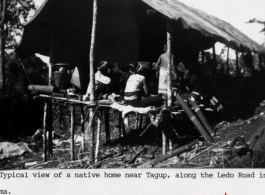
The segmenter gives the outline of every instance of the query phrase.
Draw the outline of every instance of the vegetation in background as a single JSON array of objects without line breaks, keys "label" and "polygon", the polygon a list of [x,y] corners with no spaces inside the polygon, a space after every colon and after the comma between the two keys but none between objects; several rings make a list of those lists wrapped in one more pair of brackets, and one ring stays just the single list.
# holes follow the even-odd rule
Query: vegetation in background
[{"label": "vegetation in background", "polygon": [[[27,88],[30,83],[42,85],[47,85],[48,81],[48,69],[45,63],[39,58],[34,56],[29,58],[23,62],[23,66],[19,60],[15,55],[9,55],[7,59],[6,68],[6,74],[7,78],[6,83],[6,95],[0,97],[0,136],[11,137],[16,137],[21,134],[32,134],[38,128],[42,126],[42,120],[43,111],[42,113],[43,105],[40,101],[33,100],[31,95]],[[24,65],[25,70],[22,70]]]},{"label": "vegetation in background", "polygon": [[20,36],[23,28],[24,23],[28,20],[28,16],[35,10],[35,5],[33,0],[1,0],[0,5],[0,61],[0,95],[6,93],[6,76],[5,57],[6,53],[12,51],[17,46],[16,37]]},{"label": "vegetation in background", "polygon": [[31,133],[31,131],[35,131],[41,124],[42,106],[40,102],[32,101],[32,98],[27,90],[27,87],[30,83],[26,75],[27,74],[33,84],[47,84],[47,73],[48,71],[46,66],[38,57],[31,57],[23,62],[25,70],[24,71],[21,62],[13,52],[17,45],[17,38],[21,35],[23,27],[29,18],[29,16],[33,14],[35,10],[35,5],[33,0],[1,0],[0,5],[0,12],[1,16],[0,19],[0,111],[0,137],[6,136],[11,137],[16,137],[22,133]]}]

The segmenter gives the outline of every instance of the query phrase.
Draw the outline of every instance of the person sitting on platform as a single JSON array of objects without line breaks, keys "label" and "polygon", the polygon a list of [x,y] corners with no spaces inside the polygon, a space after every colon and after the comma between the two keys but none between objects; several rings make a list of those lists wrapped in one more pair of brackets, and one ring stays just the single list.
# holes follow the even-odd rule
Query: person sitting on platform
[{"label": "person sitting on platform", "polygon": [[[110,66],[108,62],[107,61],[103,61],[99,63],[97,67],[98,71],[95,74],[95,99],[98,100],[103,99],[107,99],[113,101],[115,100],[116,95],[111,93],[111,87],[112,83],[110,78],[108,74],[109,74],[110,70]],[[88,97],[90,95],[91,91],[91,85],[89,82],[89,84],[86,96],[84,97]]]},{"label": "person sitting on platform", "polygon": [[207,70],[205,70],[202,74],[202,93],[203,101],[205,105],[210,105],[214,107],[216,111],[222,111],[223,109],[223,107],[221,103],[220,102],[220,92],[216,85],[216,83],[212,80],[212,76],[211,71]]},{"label": "person sitting on platform", "polygon": [[179,93],[185,101],[186,100],[198,101],[201,99],[202,87],[202,82],[201,80],[196,74],[189,71],[181,61],[177,66],[177,75],[178,91]]},{"label": "person sitting on platform", "polygon": [[143,68],[139,62],[138,65],[130,64],[129,67],[131,73],[132,71],[132,75],[129,78],[126,84],[125,90],[125,94],[124,98],[125,100],[125,104],[130,105],[134,107],[145,107],[154,106],[158,107],[163,105],[163,99],[160,95],[151,97],[147,97],[149,96],[149,91],[145,76],[144,77],[144,72]]}]

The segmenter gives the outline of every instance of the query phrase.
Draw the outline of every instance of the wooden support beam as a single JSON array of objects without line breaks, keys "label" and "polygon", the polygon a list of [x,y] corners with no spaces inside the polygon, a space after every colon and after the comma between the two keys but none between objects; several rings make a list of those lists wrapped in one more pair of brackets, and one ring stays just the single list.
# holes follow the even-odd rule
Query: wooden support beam
[{"label": "wooden support beam", "polygon": [[[171,46],[172,45],[171,41],[172,37],[171,33],[172,33],[171,21],[168,17],[167,22],[167,52],[168,56],[167,61],[168,66],[167,69],[168,73],[167,98],[167,107],[171,107],[172,103],[172,80],[171,76],[172,68],[173,64],[171,64],[172,53]],[[164,155],[167,151],[167,147],[168,137],[166,129],[167,129],[165,125],[162,130],[162,152]]]},{"label": "wooden support beam", "polygon": [[52,141],[53,137],[52,139],[53,129],[53,106],[51,102],[47,102],[47,116],[48,114],[47,118],[48,122],[47,121],[48,127],[48,150],[49,158],[51,159],[53,156],[53,143]]},{"label": "wooden support beam", "polygon": [[229,77],[229,47],[227,47],[227,74]]},{"label": "wooden support beam", "polygon": [[216,76],[216,69],[218,65],[217,61],[216,56],[215,43],[212,48],[213,56],[214,68],[212,70],[212,75],[214,79]]},{"label": "wooden support beam", "polygon": [[139,114],[137,112],[135,115],[135,127],[133,128],[137,129],[138,127],[139,118]]},{"label": "wooden support beam", "polygon": [[172,33],[171,21],[169,18],[167,21],[167,49],[168,57],[167,61],[168,67],[167,66],[168,72],[168,78],[167,95],[167,106],[170,107],[172,103],[172,82],[171,73],[173,64],[171,64],[172,53],[171,48],[171,38],[172,40],[171,31]]},{"label": "wooden support beam", "polygon": [[238,53],[238,51],[236,51],[236,76],[239,77],[240,73],[239,66]]},{"label": "wooden support beam", "polygon": [[75,145],[74,141],[74,137],[75,121],[75,106],[73,105],[72,104],[70,108],[71,110],[71,125],[70,129],[71,127],[70,132],[70,144],[71,156],[71,160],[75,160],[74,143]]},{"label": "wooden support beam", "polygon": [[215,46],[214,44],[212,48],[213,56],[214,63],[216,63],[217,58],[216,60],[216,53]]},{"label": "wooden support beam", "polygon": [[86,150],[85,149],[85,126],[84,128],[85,118],[83,107],[84,108],[81,104],[80,108],[81,116],[81,127],[83,140],[81,146],[82,151]]},{"label": "wooden support beam", "polygon": [[173,147],[173,130],[171,129],[170,128],[168,132],[169,134],[169,151],[172,151]]},{"label": "wooden support beam", "polygon": [[143,128],[142,127],[143,119],[143,115],[140,115],[140,120],[139,129]]},{"label": "wooden support beam", "polygon": [[94,62],[94,50],[95,46],[96,32],[98,7],[98,2],[97,0],[93,0],[93,17],[92,26],[91,35],[90,52],[89,56],[90,64],[90,85],[91,83],[90,99],[91,105],[95,105],[96,104],[95,99],[95,85]]},{"label": "wooden support beam", "polygon": [[125,126],[122,120],[121,121],[122,125],[121,123],[122,127],[123,138],[124,137],[126,136],[126,131]]},{"label": "wooden support beam", "polygon": [[143,129],[146,129],[148,126],[150,122],[150,119],[147,114],[146,117],[145,123]]},{"label": "wooden support beam", "polygon": [[123,137],[121,132],[122,124],[122,114],[123,113],[119,112],[119,138]]},{"label": "wooden support beam", "polygon": [[47,162],[47,125],[48,127],[47,120],[47,109],[48,111],[47,106],[48,108],[47,103],[48,102],[45,102],[44,106],[44,110],[43,125],[43,161],[46,162]]},{"label": "wooden support beam", "polygon": [[99,149],[100,141],[101,127],[101,119],[100,112],[98,112],[97,127],[96,143],[95,150],[95,163],[98,162],[98,157]]},{"label": "wooden support beam", "polygon": [[89,116],[90,120],[89,118],[90,121],[88,127],[88,133],[87,131],[88,137],[88,142],[89,154],[90,154],[89,157],[91,162],[94,158],[94,149],[93,145],[94,141],[93,128],[93,124],[94,116],[95,112],[94,109],[91,108],[89,112],[91,113],[89,113],[90,117]]},{"label": "wooden support beam", "polygon": [[167,129],[165,123],[162,128],[162,154],[166,154],[167,150],[167,135],[166,132],[167,134],[166,129]]},{"label": "wooden support beam", "polygon": [[259,63],[259,69],[261,73],[262,71],[262,58],[261,54],[258,55]]},{"label": "wooden support beam", "polygon": [[203,65],[205,61],[204,62],[205,56],[204,50],[202,50],[201,53],[201,64]]},{"label": "wooden support beam", "polygon": [[105,125],[105,129],[106,141],[107,145],[110,141],[110,135],[109,120],[109,109],[105,109],[104,111]]}]

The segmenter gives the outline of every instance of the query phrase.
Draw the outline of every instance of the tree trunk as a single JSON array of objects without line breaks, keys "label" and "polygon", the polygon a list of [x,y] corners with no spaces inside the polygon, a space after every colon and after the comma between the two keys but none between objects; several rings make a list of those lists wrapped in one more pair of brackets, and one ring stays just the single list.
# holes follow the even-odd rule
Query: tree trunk
[{"label": "tree trunk", "polygon": [[2,30],[1,28],[0,33],[0,88],[2,91],[3,96],[5,93],[5,71],[4,56],[4,45],[3,41],[4,43]]},{"label": "tree trunk", "polygon": [[90,53],[90,79],[91,87],[90,98],[91,104],[95,104],[95,88],[94,90],[95,82],[94,65],[94,50],[96,35],[96,31],[97,13],[97,0],[94,0],[93,3],[93,18],[92,29],[91,36]]},{"label": "tree trunk", "polygon": [[4,30],[4,25],[6,13],[6,0],[2,0],[2,3],[0,3],[0,12],[1,16],[0,23],[0,89],[2,90],[2,94],[5,95],[6,91],[5,78],[5,63],[4,59],[5,53],[5,47]]}]

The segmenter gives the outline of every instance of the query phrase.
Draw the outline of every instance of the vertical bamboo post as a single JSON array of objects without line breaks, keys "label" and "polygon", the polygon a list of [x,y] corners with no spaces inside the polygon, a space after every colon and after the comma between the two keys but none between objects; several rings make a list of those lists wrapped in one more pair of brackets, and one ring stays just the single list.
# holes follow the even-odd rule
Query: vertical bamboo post
[{"label": "vertical bamboo post", "polygon": [[91,105],[95,105],[95,82],[94,65],[94,51],[96,35],[96,31],[97,17],[97,9],[98,7],[97,0],[93,0],[93,18],[92,27],[91,36],[90,53],[90,58],[89,56],[90,62],[90,80],[91,86],[90,97]]},{"label": "vertical bamboo post", "polygon": [[172,151],[173,147],[173,139],[172,141],[173,137],[173,131],[170,127],[168,131],[169,131],[169,151]]},{"label": "vertical bamboo post", "polygon": [[133,128],[137,129],[138,128],[139,114],[137,112],[135,115],[135,120],[136,118],[135,123],[135,127]]},{"label": "vertical bamboo post", "polygon": [[51,159],[53,156],[53,147],[52,149],[53,144],[52,140],[53,128],[53,108],[52,108],[53,106],[51,102],[48,102],[47,105],[47,116],[48,114],[47,118],[48,122],[47,121],[48,125],[48,136],[49,134],[48,141],[48,147],[49,145],[48,149],[49,157]]},{"label": "vertical bamboo post", "polygon": [[214,44],[212,48],[213,55],[214,67],[212,70],[213,77],[217,76],[216,75],[216,69],[218,64],[217,63],[216,55],[215,44]]},{"label": "vertical bamboo post", "polygon": [[164,125],[162,127],[162,154],[165,154],[167,151],[167,138],[166,131],[167,127],[166,129],[166,125],[164,122]]},{"label": "vertical bamboo post", "polygon": [[201,56],[202,60],[201,58],[201,64],[203,65],[204,64],[204,60],[205,56],[204,50],[201,51]]},{"label": "vertical bamboo post", "polygon": [[227,74],[229,77],[229,47],[227,47]]},{"label": "vertical bamboo post", "polygon": [[[98,9],[97,11],[98,6],[98,2],[97,0],[93,0],[93,14],[92,29],[91,34],[90,53],[89,57],[90,61],[90,82],[91,86],[90,97],[90,104],[94,106],[95,104],[96,106],[95,97],[95,87],[94,60],[94,51],[96,36],[96,29],[97,19],[97,15]],[[90,158],[90,162],[93,158],[93,145],[94,139],[92,126],[93,124],[93,118],[94,112],[92,108],[90,110],[90,121],[87,134],[88,133],[89,144]]]},{"label": "vertical bamboo post", "polygon": [[172,83],[171,73],[172,67],[171,60],[172,56],[171,45],[171,33],[172,29],[171,26],[171,22],[169,18],[167,21],[167,49],[168,57],[167,61],[168,67],[167,66],[168,72],[168,79],[167,94],[168,98],[167,96],[167,106],[170,107],[172,103],[172,85],[171,81]]},{"label": "vertical bamboo post", "polygon": [[98,112],[97,127],[96,143],[95,152],[95,162],[98,162],[98,155],[99,151],[100,139],[101,129],[101,125],[100,112]]},{"label": "vertical bamboo post", "polygon": [[49,72],[48,73],[48,78],[49,80],[48,83],[50,87],[52,85],[53,77],[52,72],[53,74],[53,65],[54,64],[50,63],[48,65]]},{"label": "vertical bamboo post", "polygon": [[[168,78],[167,95],[167,107],[171,107],[172,105],[172,81],[171,74],[172,66],[175,64],[171,64],[172,53],[171,46],[172,42],[171,44],[172,34],[171,36],[172,29],[171,25],[171,21],[168,17],[167,22],[167,42],[168,64],[167,70],[168,68]],[[164,155],[167,151],[167,141],[168,139],[170,143],[171,142],[169,145],[172,145],[172,136],[168,138],[167,124],[165,124],[165,128],[162,129],[162,136],[163,142],[162,140],[163,145],[162,148],[162,152]]]},{"label": "vertical bamboo post", "polygon": [[236,51],[236,74],[238,78],[239,76],[239,64],[238,55],[238,51]]},{"label": "vertical bamboo post", "polygon": [[89,156],[91,162],[94,157],[93,150],[94,152],[93,142],[94,144],[93,127],[94,112],[95,112],[93,108],[90,108],[89,113],[89,117],[90,115],[89,119],[88,132],[87,131],[88,135],[88,140]]},{"label": "vertical bamboo post", "polygon": [[123,136],[124,138],[126,135],[125,126],[123,122],[123,120],[121,120],[121,123]]},{"label": "vertical bamboo post", "polygon": [[45,102],[44,106],[44,110],[43,125],[43,161],[46,162],[47,160],[47,109],[48,105],[47,107],[47,102]]},{"label": "vertical bamboo post", "polygon": [[213,56],[214,63],[216,63],[216,55],[215,46],[214,44],[212,48]]},{"label": "vertical bamboo post", "polygon": [[140,115],[140,120],[139,129],[143,128],[142,127],[143,119],[143,115]]},{"label": "vertical bamboo post", "polygon": [[105,125],[105,131],[106,139],[106,143],[109,143],[110,139],[110,135],[109,122],[109,109],[105,109],[104,111]]},{"label": "vertical bamboo post", "polygon": [[262,65],[261,67],[262,63],[261,59],[262,61],[261,54],[258,54],[258,60],[260,73],[261,71]]},{"label": "vertical bamboo post", "polygon": [[122,123],[122,114],[123,113],[119,112],[119,136],[120,138],[123,137],[121,133]]},{"label": "vertical bamboo post", "polygon": [[84,125],[85,119],[84,112],[82,104],[80,107],[81,115],[81,124],[82,134],[83,140],[81,146],[82,151],[86,150],[85,149],[85,132]]},{"label": "vertical bamboo post", "polygon": [[75,118],[74,114],[75,110],[75,106],[73,105],[72,104],[70,108],[71,110],[71,122],[70,137],[70,144],[71,156],[71,160],[75,160],[74,144],[74,134],[75,122]]}]

